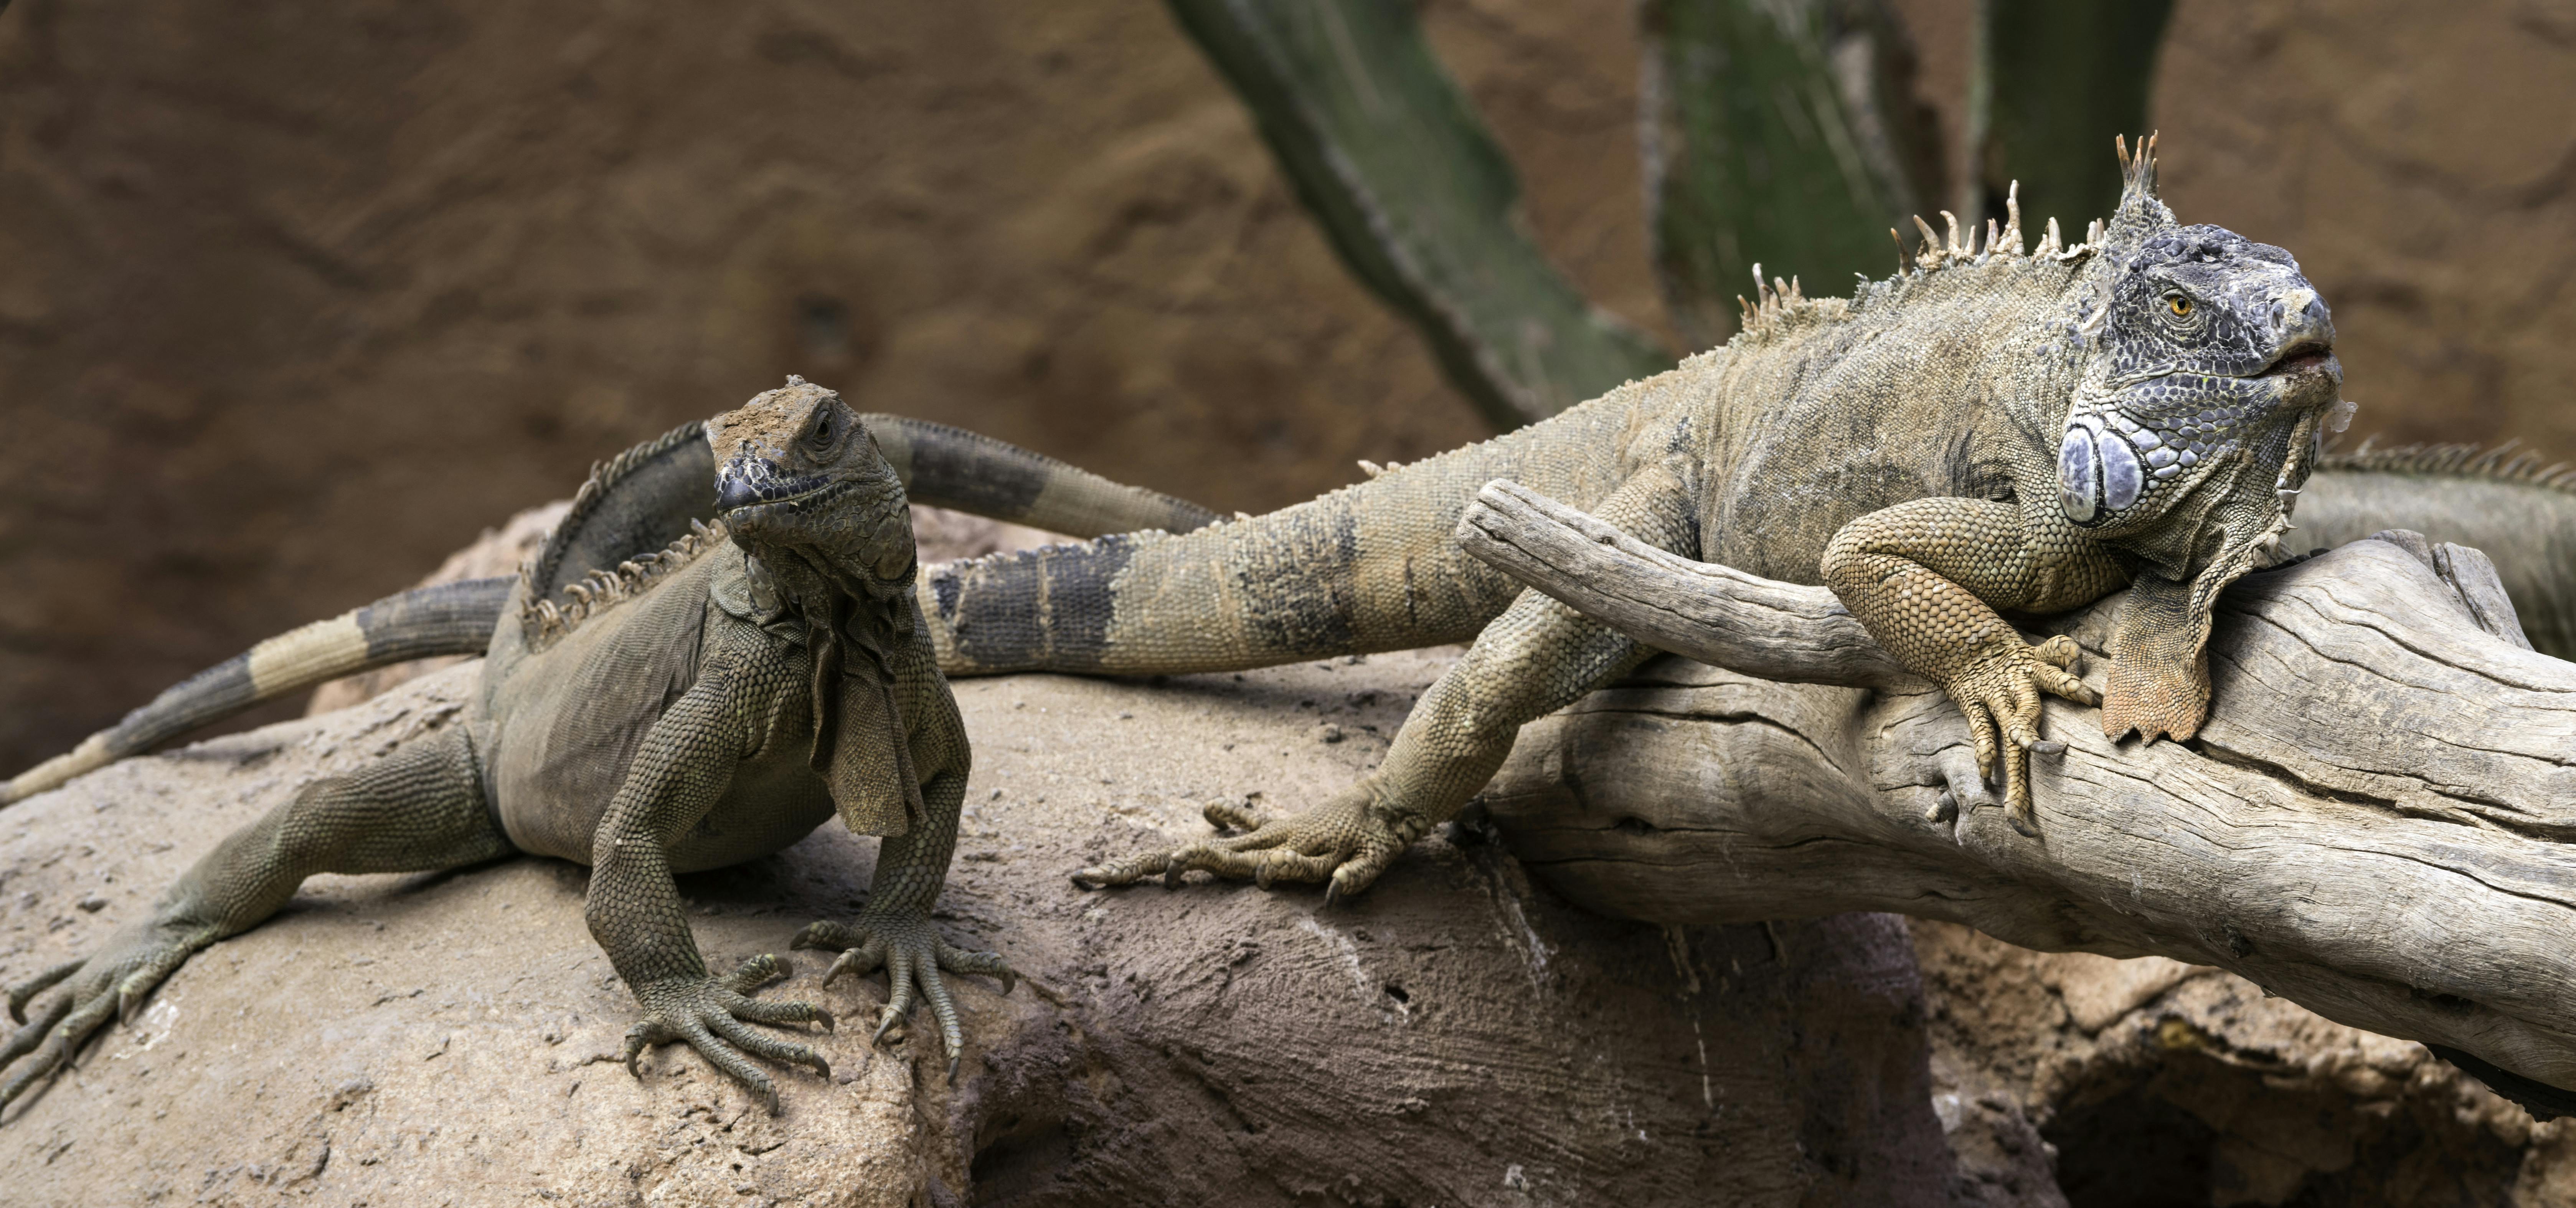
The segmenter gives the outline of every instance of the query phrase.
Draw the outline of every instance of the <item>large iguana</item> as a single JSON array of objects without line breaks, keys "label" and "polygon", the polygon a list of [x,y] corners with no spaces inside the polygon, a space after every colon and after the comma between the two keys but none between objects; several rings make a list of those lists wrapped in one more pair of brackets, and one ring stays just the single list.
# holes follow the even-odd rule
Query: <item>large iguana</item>
[{"label": "large iguana", "polygon": [[1407,844],[1456,812],[1496,769],[1521,726],[1621,674],[1650,652],[1467,557],[1452,536],[1462,509],[1484,482],[1503,477],[1584,508],[1656,546],[1781,580],[1827,584],[1894,654],[1945,689],[1969,720],[1978,760],[2018,830],[2035,829],[2028,756],[2049,746],[2038,732],[2042,692],[2094,703],[2066,639],[2028,646],[2005,616],[2063,610],[2130,587],[2101,701],[2106,731],[2189,738],[2203,719],[2209,688],[2202,652],[2218,590],[2271,556],[2325,429],[2343,413],[2328,310],[2289,254],[2212,226],[2180,226],[2155,194],[2152,150],[2122,151],[2125,190],[2115,215],[2068,248],[2055,225],[2027,252],[2017,209],[1983,241],[1933,238],[1896,278],[1864,284],[1853,299],[1805,299],[1794,284],[1765,285],[1730,343],[1521,431],[1416,463],[1290,509],[1182,535],[1142,534],[934,568],[922,582],[924,615],[949,674],[1037,669],[1132,674],[1210,671],[1467,640],[1473,645],[1420,699],[1377,772],[1302,815],[1255,825],[1237,809],[1210,813],[1251,833],[1085,869],[1076,879],[1097,886],[1195,870],[1259,880],[1326,880],[1340,894],[1365,887]]},{"label": "large iguana", "polygon": [[[463,720],[350,776],[321,780],[224,841],[99,951],[17,983],[7,998],[20,1027],[0,1049],[0,1069],[33,1053],[0,1087],[1,1106],[58,1068],[110,1014],[127,1011],[195,953],[276,913],[309,875],[448,869],[519,851],[591,864],[588,926],[645,1012],[626,1039],[628,1068],[646,1046],[682,1040],[777,1107],[775,1085],[748,1055],[826,1070],[818,1054],[745,1025],[833,1021],[815,1005],[749,997],[786,968],[767,954],[717,975],[700,960],[672,876],[779,851],[837,813],[855,832],[886,835],[870,900],[850,923],[815,922],[794,944],[843,950],[824,980],[886,968],[890,984],[878,1036],[924,998],[936,1017],[954,1077],[961,1030],[941,972],[1014,977],[1001,956],[949,946],[928,918],[949,863],[969,767],[969,745],[915,605],[916,558],[903,479],[970,509],[1076,530],[1204,523],[1205,512],[949,428],[852,413],[835,393],[793,379],[712,422],[685,427],[598,469],[543,550],[514,580],[425,588],[284,636],[195,678],[12,787],[18,796],[259,698],[421,653],[486,652],[479,689]],[[28,1003],[62,984],[30,1019]]]}]

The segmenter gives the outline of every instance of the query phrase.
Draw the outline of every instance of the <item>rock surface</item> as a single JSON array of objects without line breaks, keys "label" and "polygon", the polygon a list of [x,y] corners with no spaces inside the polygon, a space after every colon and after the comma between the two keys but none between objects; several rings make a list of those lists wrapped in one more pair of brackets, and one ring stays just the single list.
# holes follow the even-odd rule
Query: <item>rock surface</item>
[{"label": "rock surface", "polygon": [[[814,1038],[839,1076],[781,1075],[786,1112],[773,1120],[686,1050],[656,1050],[634,1081],[613,1061],[634,1006],[581,925],[582,868],[521,858],[438,876],[318,877],[283,915],[198,957],[167,981],[131,1026],[108,1028],[77,1069],[0,1122],[0,1180],[16,1203],[523,1203],[1149,1203],[1802,1204],[1950,1203],[1953,1162],[1932,1103],[1921,991],[1902,925],[1884,916],[1680,932],[1600,919],[1533,888],[1495,843],[1429,841],[1357,903],[1321,910],[1317,893],[1230,886],[1085,894],[1065,874],[1081,864],[1204,831],[1196,810],[1214,798],[1290,808],[1365,770],[1446,656],[1433,652],[1138,685],[1035,675],[957,683],[978,756],[965,832],[941,914],[952,941],[1003,950],[1028,977],[1010,998],[979,982],[962,991],[969,1049],[953,1088],[923,1028],[869,1059],[860,1026]],[[0,977],[14,979],[95,946],[213,841],[318,777],[347,769],[454,720],[476,668],[445,669],[355,707],[120,764],[10,810],[0,831]],[[810,918],[847,915],[864,897],[874,846],[830,825],[778,857],[682,880],[711,963],[777,950]],[[764,994],[813,998],[855,1023],[872,1015],[883,984],[817,986],[823,961],[800,953],[796,978]]]},{"label": "rock surface", "polygon": [[2122,961],[2081,953],[2036,954],[1953,924],[1916,920],[1910,923],[1929,996],[1936,1108],[1979,1200],[1990,1205],[2308,1205],[2337,1208],[2446,1204],[2555,1208],[2576,1203],[2576,1123],[2533,1119],[2415,1044],[2331,1023],[2232,974],[2153,957]]}]

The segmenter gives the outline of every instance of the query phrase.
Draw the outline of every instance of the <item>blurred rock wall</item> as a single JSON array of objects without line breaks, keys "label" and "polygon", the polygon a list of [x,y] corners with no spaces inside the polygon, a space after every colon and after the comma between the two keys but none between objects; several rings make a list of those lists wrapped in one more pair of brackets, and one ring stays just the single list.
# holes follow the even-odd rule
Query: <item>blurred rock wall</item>
[{"label": "blurred rock wall", "polygon": [[[401,588],[481,529],[571,488],[590,461],[801,372],[868,405],[966,425],[1225,509],[1263,510],[1357,478],[1354,459],[1409,460],[1481,435],[1414,337],[1346,276],[1279,180],[1232,97],[1151,1],[532,6],[465,0],[238,6],[20,0],[0,15],[0,560],[0,763],[14,769],[62,748],[178,678],[267,634]],[[2169,194],[2187,220],[2223,222],[2296,251],[2335,304],[2361,427],[2410,439],[2523,437],[2553,454],[2576,453],[2576,419],[2557,403],[2576,318],[2557,284],[2576,249],[2575,19],[2541,3],[2477,0],[2445,5],[2185,2],[2158,82]],[[1646,261],[1634,138],[1635,34],[1628,0],[1427,0],[1431,36],[1523,169],[1531,229],[1578,284],[1616,312],[1663,329]],[[1964,75],[1968,0],[1900,0],[1924,50],[1926,92],[1947,101]]]}]

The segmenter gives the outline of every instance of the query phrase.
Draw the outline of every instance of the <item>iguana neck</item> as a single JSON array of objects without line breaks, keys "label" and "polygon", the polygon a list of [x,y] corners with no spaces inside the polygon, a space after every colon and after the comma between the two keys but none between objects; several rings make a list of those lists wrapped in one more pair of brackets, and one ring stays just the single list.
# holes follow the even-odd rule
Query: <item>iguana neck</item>
[{"label": "iguana neck", "polygon": [[912,572],[895,581],[878,580],[867,568],[802,547],[782,549],[746,542],[745,573],[753,600],[766,610],[773,609],[799,617],[818,641],[838,642],[867,653],[882,670],[911,642]]}]

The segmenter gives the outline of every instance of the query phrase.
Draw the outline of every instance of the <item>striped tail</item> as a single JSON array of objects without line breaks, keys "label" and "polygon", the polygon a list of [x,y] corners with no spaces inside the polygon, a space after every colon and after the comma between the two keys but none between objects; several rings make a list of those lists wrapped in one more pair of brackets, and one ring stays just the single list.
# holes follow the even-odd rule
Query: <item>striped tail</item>
[{"label": "striped tail", "polygon": [[1117,483],[1044,455],[956,427],[885,414],[870,414],[860,417],[907,488],[912,501],[1083,538],[1150,529],[1182,534],[1215,523],[1220,517],[1214,511],[1157,492]]},{"label": "striped tail", "polygon": [[[379,667],[424,657],[483,654],[518,576],[424,586],[270,639],[169,689],[104,732],[0,786],[0,808],[272,698]],[[1043,455],[958,428],[889,414],[861,417],[916,501],[1084,538],[1150,528],[1184,533],[1216,522],[1215,512],[1158,492],[1122,485]],[[691,423],[600,464],[530,572],[550,591],[641,550],[661,548],[713,513],[713,464],[699,424]]]},{"label": "striped tail", "polygon": [[1241,670],[1307,659],[1412,648],[1471,639],[1521,591],[1519,585],[1461,550],[1452,537],[1459,515],[1485,482],[1506,477],[1583,507],[1606,496],[1635,468],[1623,449],[1664,439],[1651,395],[1624,390],[1487,442],[1377,472],[1373,479],[1282,510],[1180,533],[1128,532],[1084,542],[923,567],[915,594],[944,674],[953,676],[1037,671],[1142,675]]},{"label": "striped tail", "polygon": [[169,689],[112,728],[90,736],[69,753],[51,759],[0,786],[0,807],[56,787],[75,777],[262,702],[344,676],[408,660],[443,655],[479,655],[485,651],[516,577],[498,577],[445,583],[411,590],[272,638]]}]

